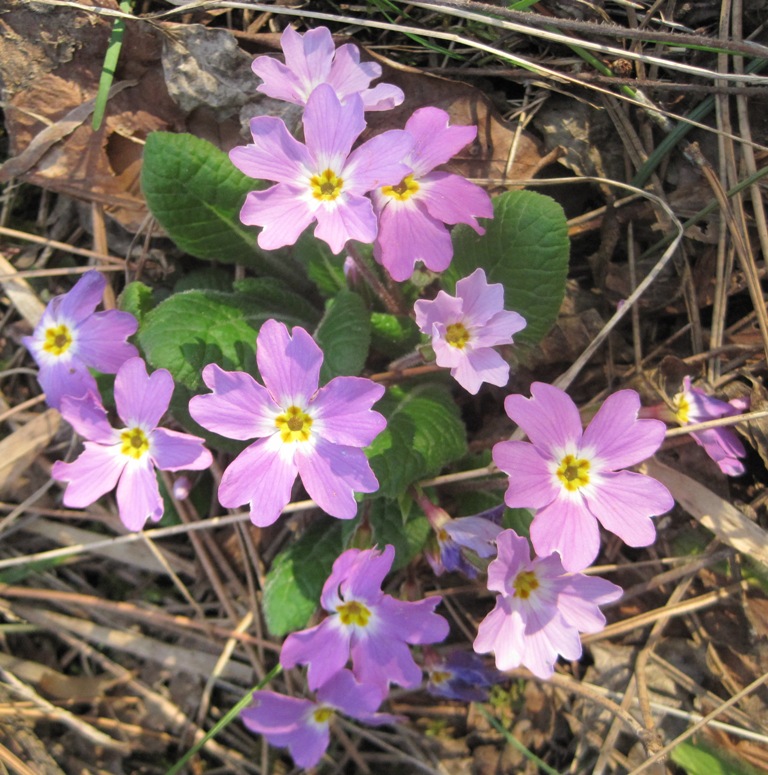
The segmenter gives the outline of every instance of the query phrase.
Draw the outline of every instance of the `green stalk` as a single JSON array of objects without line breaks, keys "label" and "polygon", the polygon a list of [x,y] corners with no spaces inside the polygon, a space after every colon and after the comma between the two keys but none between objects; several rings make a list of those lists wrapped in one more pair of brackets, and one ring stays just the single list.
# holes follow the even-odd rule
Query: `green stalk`
[{"label": "green stalk", "polygon": [[[94,131],[98,131],[102,124],[110,91],[120,54],[125,26],[125,18],[116,18],[113,22],[112,30],[102,68],[97,95],[95,100],[92,127]],[[121,0],[119,7],[125,13],[132,13],[132,0]]]}]

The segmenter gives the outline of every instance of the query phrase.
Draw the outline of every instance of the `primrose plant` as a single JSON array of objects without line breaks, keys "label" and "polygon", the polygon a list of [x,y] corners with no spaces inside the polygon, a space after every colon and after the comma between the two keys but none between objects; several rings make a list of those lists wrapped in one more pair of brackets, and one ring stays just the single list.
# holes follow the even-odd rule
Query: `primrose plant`
[{"label": "primrose plant", "polygon": [[[480,701],[504,673],[522,667],[544,680],[553,674],[559,657],[576,661],[583,654],[580,633],[596,633],[606,622],[601,607],[618,601],[621,587],[586,572],[599,554],[602,528],[633,548],[655,541],[654,518],[674,506],[663,484],[631,469],[659,450],[666,429],[661,419],[642,419],[639,395],[625,388],[607,397],[585,430],[576,405],[563,390],[543,382],[520,385],[513,369],[552,326],[563,298],[568,265],[567,227],[560,206],[542,195],[516,190],[493,198],[449,165],[477,139],[477,127],[458,124],[440,107],[417,106],[399,129],[376,130],[382,116],[408,97],[393,84],[371,85],[382,73],[350,43],[337,48],[323,26],[301,35],[288,26],[282,38],[284,61],[265,56],[254,60],[254,90],[302,107],[300,138],[279,118],[263,114],[251,119],[249,141],[226,154],[195,136],[154,133],[147,141],[142,178],[147,203],[172,240],[199,262],[159,295],[140,281],[126,286],[119,309],[95,312],[107,282],[94,270],[84,275],[70,291],[53,299],[26,345],[39,365],[39,380],[48,400],[86,441],[77,458],[53,466],[66,506],[85,507],[116,489],[117,512],[128,531],[160,519],[175,495],[206,511],[211,498],[194,483],[211,484],[223,509],[247,508],[252,523],[268,532],[292,502],[310,497],[313,516],[295,524],[262,589],[265,622],[273,637],[286,636],[279,659],[284,670],[306,668],[307,697],[257,690],[241,718],[249,729],[290,752],[300,767],[315,766],[326,752],[335,715],[344,714],[366,725],[398,722],[380,709],[392,685],[417,690],[427,672],[429,690],[460,701]],[[415,594],[415,569],[458,573],[495,595],[495,606],[482,603],[472,650],[463,647],[457,627],[448,651],[438,646],[451,635],[450,621],[437,611],[441,596]],[[481,400],[498,427],[492,452],[468,453],[462,407]],[[687,382],[675,402],[679,422],[733,413],[734,407],[710,399]],[[741,443],[722,432],[696,436],[727,473],[740,473]],[[508,475],[507,490],[451,490],[451,473],[469,479],[474,468],[483,477]],[[182,472],[163,499],[156,471]],[[502,408],[529,440],[513,438]],[[115,375],[113,392],[98,392],[108,381],[90,370]],[[443,472],[443,486],[422,483]],[[243,266],[235,281],[227,263]],[[205,474],[216,456],[218,476]]]}]

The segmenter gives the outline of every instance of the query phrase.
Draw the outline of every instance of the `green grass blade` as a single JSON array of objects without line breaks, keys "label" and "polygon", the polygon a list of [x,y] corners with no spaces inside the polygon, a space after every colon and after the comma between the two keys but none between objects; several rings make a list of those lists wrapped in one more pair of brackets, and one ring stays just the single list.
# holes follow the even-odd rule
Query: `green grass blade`
[{"label": "green grass blade", "polygon": [[[98,90],[95,102],[92,123],[93,130],[98,131],[102,124],[110,91],[120,54],[125,27],[125,19],[118,18],[113,21],[112,30],[100,77]],[[121,0],[120,9],[127,14],[132,11],[132,0]]]}]

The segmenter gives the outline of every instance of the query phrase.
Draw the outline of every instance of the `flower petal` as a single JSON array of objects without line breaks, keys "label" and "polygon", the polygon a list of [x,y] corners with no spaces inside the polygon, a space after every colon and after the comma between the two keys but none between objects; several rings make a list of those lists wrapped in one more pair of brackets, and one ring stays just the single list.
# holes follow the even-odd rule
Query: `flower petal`
[{"label": "flower petal", "polygon": [[487,192],[475,184],[458,175],[444,172],[433,172],[418,181],[420,185],[419,198],[431,216],[444,223],[451,224],[463,223],[471,227],[479,234],[485,234],[485,229],[478,223],[477,218],[492,218],[494,213],[491,200]]},{"label": "flower petal", "polygon": [[377,220],[370,200],[363,196],[351,194],[342,194],[339,200],[328,205],[323,204],[316,210],[315,215],[317,226],[314,233],[315,237],[326,242],[334,254],[339,254],[350,239],[365,243],[373,243],[377,233]]},{"label": "flower petal", "polygon": [[189,434],[161,428],[156,428],[149,434],[150,453],[157,468],[170,471],[187,470],[202,470],[208,468],[212,462],[212,455],[204,446],[204,439]]},{"label": "flower petal", "polygon": [[272,250],[288,245],[294,244],[300,235],[314,220],[316,207],[310,205],[302,191],[295,186],[284,184],[278,184],[266,190],[249,192],[241,209],[240,218],[243,224],[263,227],[257,238],[259,246],[266,250]]},{"label": "flower petal", "polygon": [[518,441],[506,441],[495,444],[492,452],[494,463],[504,472],[510,476],[509,485],[505,495],[505,502],[511,508],[541,508],[549,504],[558,496],[560,488],[556,486],[549,463],[536,448],[528,442]]},{"label": "flower petal", "polygon": [[344,165],[343,174],[346,185],[356,193],[361,194],[388,185],[396,185],[411,172],[410,167],[403,161],[413,146],[413,138],[403,130],[387,130],[366,141],[352,152]]},{"label": "flower petal", "polygon": [[402,601],[387,595],[383,597],[376,607],[376,617],[389,635],[396,633],[397,638],[411,644],[422,645],[440,642],[446,638],[449,632],[449,625],[447,619],[433,611],[442,599],[439,595],[416,601]]},{"label": "flower petal", "polygon": [[329,77],[335,53],[335,47],[329,28],[321,26],[308,31],[302,36],[288,25],[281,36],[281,46],[284,52],[286,65],[302,85],[302,92],[305,102],[313,88],[324,81]]},{"label": "flower petal", "polygon": [[341,625],[338,614],[326,619],[314,627],[290,634],[284,641],[280,655],[280,662],[284,669],[289,669],[299,664],[308,664],[307,682],[310,689],[314,690],[323,685],[344,667],[348,661],[350,650],[349,640],[350,636],[349,629]]},{"label": "flower petal", "polygon": [[323,359],[322,351],[309,334],[302,327],[294,327],[291,335],[284,323],[271,319],[262,325],[257,338],[257,364],[265,385],[277,403],[284,409],[294,405],[305,410],[318,387],[320,370]]},{"label": "flower petal", "polygon": [[147,430],[154,429],[159,423],[169,406],[174,387],[173,377],[166,369],[158,369],[149,376],[144,361],[139,357],[129,359],[120,368],[115,379],[114,392],[118,415],[127,427],[139,426]]},{"label": "flower petal", "polygon": [[[390,570],[395,557],[394,546],[387,544],[382,552],[375,549],[357,551],[352,555],[354,562],[350,565],[339,561],[344,555],[340,556],[334,564],[332,573],[327,583],[335,583],[338,587],[344,600],[354,599],[370,605],[377,604],[382,597],[381,587],[386,576]],[[330,596],[323,596],[326,601],[330,601]]]},{"label": "flower petal", "polygon": [[477,126],[449,126],[450,116],[446,111],[433,107],[426,107],[416,110],[406,122],[405,129],[414,137],[415,145],[410,157],[416,175],[420,177],[440,165],[446,163],[463,148],[475,139],[477,132]]},{"label": "flower petal", "polygon": [[552,453],[554,457],[559,458],[563,449],[569,448],[580,441],[582,434],[581,420],[577,407],[570,397],[562,390],[546,383],[534,382],[531,386],[531,399],[518,394],[510,395],[505,400],[505,409],[509,417],[520,426],[534,445]]},{"label": "flower petal", "polygon": [[135,346],[124,340],[135,333],[138,327],[138,320],[131,313],[112,310],[93,314],[79,325],[76,332],[76,341],[77,355],[89,366],[105,373],[116,373],[122,364],[130,358],[137,357],[139,353]]},{"label": "flower petal", "polygon": [[251,120],[250,127],[254,142],[245,146],[236,146],[229,153],[230,160],[241,172],[252,178],[305,187],[307,183],[308,172],[313,168],[312,159],[306,147],[291,135],[282,119],[269,116],[259,116]]},{"label": "flower petal", "polygon": [[605,624],[605,617],[597,606],[618,600],[623,593],[622,588],[602,578],[577,573],[570,576],[568,585],[559,593],[557,604],[558,609],[566,621],[581,632],[588,633],[600,632]]},{"label": "flower petal", "polygon": [[118,483],[117,490],[117,500],[120,517],[126,528],[132,531],[137,531],[143,528],[147,520],[157,521],[163,516],[164,506],[157,482],[157,476],[148,454],[140,460],[136,461],[129,460]]},{"label": "flower petal", "polygon": [[121,455],[117,446],[106,446],[87,441],[84,446],[84,450],[76,460],[71,463],[56,461],[52,469],[52,478],[69,483],[63,497],[64,505],[71,508],[83,508],[91,504],[115,487],[128,459]]},{"label": "flower petal", "polygon": [[344,178],[344,190],[348,185],[347,176],[348,172],[344,167],[353,145],[366,126],[361,98],[353,94],[341,104],[332,86],[326,83],[320,83],[309,96],[303,117],[304,135],[307,148],[313,159],[312,171],[317,174],[330,169],[337,175]]},{"label": "flower petal", "polygon": [[657,419],[638,420],[637,415],[640,408],[640,398],[635,390],[620,390],[610,395],[604,402],[585,431],[582,439],[581,450],[594,450],[594,455],[607,470],[614,470],[637,464],[654,454],[662,443],[666,432],[666,425]]},{"label": "flower petal", "polygon": [[108,445],[117,443],[118,435],[108,422],[106,409],[101,404],[98,394],[90,393],[83,396],[75,397],[67,395],[62,398],[60,411],[65,420],[70,423],[78,434],[88,440]]},{"label": "flower petal", "polygon": [[390,683],[409,688],[414,688],[420,685],[422,678],[422,672],[405,642],[379,633],[377,637],[361,638],[352,644],[351,651],[354,675],[360,682],[378,687],[382,694],[386,694]]},{"label": "flower petal", "polygon": [[464,357],[451,370],[452,375],[461,386],[474,395],[478,392],[483,383],[487,383],[502,387],[506,385],[509,380],[510,367],[500,354],[491,348],[481,347],[477,349],[467,349]]},{"label": "flower petal", "polygon": [[371,409],[372,405],[384,395],[385,390],[383,386],[364,378],[342,376],[333,379],[319,390],[311,402],[312,414],[317,423],[323,438],[335,444],[364,447],[368,446],[386,426],[386,419],[379,413]]},{"label": "flower petal", "polygon": [[81,397],[89,393],[98,394],[98,389],[95,379],[88,370],[84,363],[78,358],[65,356],[58,357],[52,356],[44,362],[39,364],[38,380],[45,393],[46,401],[49,406],[55,408],[60,408],[64,396]]},{"label": "flower petal", "polygon": [[75,326],[90,316],[101,301],[107,282],[103,275],[94,269],[83,274],[71,290],[59,297],[60,301],[57,306],[57,315],[61,320]]}]

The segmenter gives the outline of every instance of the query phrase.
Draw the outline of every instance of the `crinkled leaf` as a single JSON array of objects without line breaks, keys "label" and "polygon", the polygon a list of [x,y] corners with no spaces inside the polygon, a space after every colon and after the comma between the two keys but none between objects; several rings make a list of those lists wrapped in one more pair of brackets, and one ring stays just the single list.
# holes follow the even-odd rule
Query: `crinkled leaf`
[{"label": "crinkled leaf", "polygon": [[233,284],[232,271],[226,271],[223,269],[212,266],[205,266],[191,271],[183,275],[174,285],[174,292],[178,292],[195,289],[201,289],[225,291],[231,291]]},{"label": "crinkled leaf", "polygon": [[724,750],[701,742],[697,743],[683,742],[674,748],[670,754],[670,758],[689,775],[757,775],[758,770],[742,759],[730,754]]},{"label": "crinkled leaf", "polygon": [[[240,370],[256,374],[255,349],[256,335],[263,322],[269,318],[281,320],[290,326],[300,325],[311,329],[312,322],[296,312],[303,300],[294,300],[286,290],[283,294],[276,292],[271,305],[250,287],[247,291],[239,290],[233,293],[205,290],[192,290],[175,294],[164,301],[146,315],[140,328],[138,336],[148,362],[155,368],[163,367],[169,370],[176,381],[197,392],[202,384],[201,371],[208,364],[214,362],[227,370]],[[278,287],[277,281],[262,278],[262,282]]]},{"label": "crinkled leaf", "polygon": [[330,574],[334,562],[344,549],[342,534],[342,523],[336,520],[329,524],[328,520],[318,520],[304,534],[276,556],[265,580],[263,603],[264,613],[269,632],[276,637],[304,628],[318,605],[323,585]]},{"label": "crinkled leaf", "polygon": [[494,218],[484,222],[486,233],[481,237],[468,227],[459,224],[453,231],[454,259],[442,278],[448,292],[455,293],[455,283],[478,268],[484,268],[489,282],[503,284],[505,291],[505,308],[519,312],[527,321],[527,327],[514,337],[516,342],[534,344],[542,339],[554,322],[564,297],[570,248],[565,215],[559,204],[549,197],[530,191],[511,191],[494,199]]},{"label": "crinkled leaf", "polygon": [[120,296],[118,302],[119,309],[133,314],[140,323],[143,319],[144,315],[154,306],[153,292],[151,288],[139,281],[135,281],[126,286]]},{"label": "crinkled leaf", "polygon": [[380,483],[379,493],[388,498],[397,498],[411,483],[439,472],[442,468],[460,458],[466,452],[466,432],[458,410],[449,390],[441,385],[432,382],[421,384],[408,390],[400,387],[391,388],[375,408],[387,418],[387,427],[374,441],[368,452],[372,467]]},{"label": "crinkled leaf", "polygon": [[247,278],[234,283],[234,290],[242,295],[254,309],[274,310],[281,319],[288,324],[290,320],[298,321],[290,325],[305,325],[299,321],[314,325],[320,320],[320,313],[314,305],[284,282],[275,278],[264,277],[260,278]]},{"label": "crinkled leaf", "polygon": [[293,253],[297,260],[307,267],[307,273],[309,277],[315,284],[322,295],[326,297],[334,297],[339,291],[348,288],[344,272],[345,253],[333,254],[326,242],[315,239],[311,229],[307,229],[298,239],[293,249]]},{"label": "crinkled leaf", "polygon": [[397,358],[414,349],[419,342],[421,337],[417,326],[413,319],[407,316],[397,316],[389,313],[373,312],[371,316],[371,333],[373,349],[391,358]]},{"label": "crinkled leaf", "polygon": [[354,292],[343,290],[333,299],[328,301],[325,313],[315,333],[315,338],[324,353],[324,360],[321,372],[321,382],[326,382],[334,377],[342,375],[349,376],[358,376],[364,367],[370,344],[370,324],[369,313],[360,297]]},{"label": "crinkled leaf", "polygon": [[257,231],[240,223],[239,213],[248,191],[264,189],[265,184],[244,175],[233,165],[225,153],[207,141],[189,134],[154,132],[147,137],[142,166],[141,185],[148,207],[157,220],[180,249],[199,258],[246,265],[259,271],[288,278],[292,273],[281,254],[263,252],[256,243]]},{"label": "crinkled leaf", "polygon": [[403,514],[397,502],[386,499],[377,499],[371,503],[369,519],[373,532],[373,544],[382,547],[389,543],[395,547],[396,555],[392,570],[395,570],[405,566],[421,552],[431,532],[431,528],[427,519],[423,514],[415,513],[410,517],[404,520]]}]

